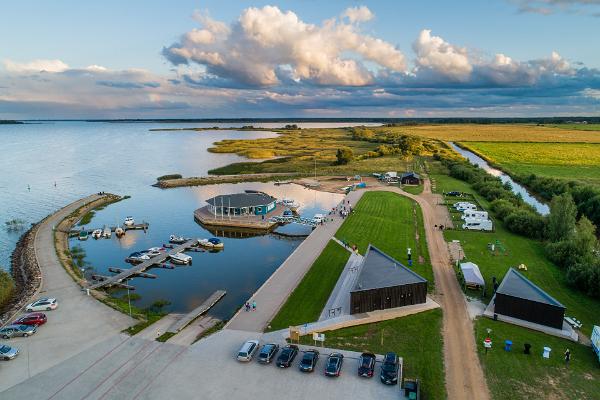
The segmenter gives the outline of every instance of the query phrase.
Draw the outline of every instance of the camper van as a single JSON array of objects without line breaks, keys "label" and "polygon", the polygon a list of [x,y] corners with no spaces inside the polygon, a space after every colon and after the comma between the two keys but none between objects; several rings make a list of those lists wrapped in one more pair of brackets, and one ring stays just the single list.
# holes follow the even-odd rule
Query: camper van
[{"label": "camper van", "polygon": [[477,210],[477,206],[474,204],[466,202],[465,202],[458,205],[455,205],[456,210],[462,212],[468,210]]},{"label": "camper van", "polygon": [[492,231],[493,227],[492,221],[490,220],[474,219],[467,219],[463,225],[462,226],[463,229],[469,230]]},{"label": "camper van", "polygon": [[488,219],[488,212],[486,211],[468,210],[464,210],[463,214],[460,218],[464,220],[471,218],[477,219],[481,219],[483,220]]}]

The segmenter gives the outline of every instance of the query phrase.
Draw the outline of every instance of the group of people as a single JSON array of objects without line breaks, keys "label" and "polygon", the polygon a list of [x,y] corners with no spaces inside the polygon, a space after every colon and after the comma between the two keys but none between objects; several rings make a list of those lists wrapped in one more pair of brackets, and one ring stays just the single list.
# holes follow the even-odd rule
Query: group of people
[{"label": "group of people", "polygon": [[246,302],[245,305],[245,311],[248,312],[251,310],[254,311],[256,311],[257,306],[256,301],[252,301],[250,304],[250,302]]},{"label": "group of people", "polygon": [[344,200],[341,204],[331,210],[329,214],[335,214],[336,212],[344,219],[353,212],[353,209],[351,205],[349,200]]}]

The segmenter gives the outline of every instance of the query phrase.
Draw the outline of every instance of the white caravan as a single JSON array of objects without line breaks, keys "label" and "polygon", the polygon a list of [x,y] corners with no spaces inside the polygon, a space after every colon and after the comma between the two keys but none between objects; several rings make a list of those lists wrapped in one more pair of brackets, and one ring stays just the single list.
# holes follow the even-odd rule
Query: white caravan
[{"label": "white caravan", "polygon": [[463,203],[457,206],[455,205],[456,210],[462,212],[468,210],[473,210],[473,211],[477,210],[477,206],[475,204],[469,203]]},{"label": "white caravan", "polygon": [[491,220],[471,219],[467,219],[463,225],[462,226],[463,229],[469,230],[492,231],[493,229],[493,224]]},{"label": "white caravan", "polygon": [[483,220],[488,219],[488,212],[486,211],[469,210],[465,210],[460,218],[464,220],[471,218],[477,219],[481,219]]}]

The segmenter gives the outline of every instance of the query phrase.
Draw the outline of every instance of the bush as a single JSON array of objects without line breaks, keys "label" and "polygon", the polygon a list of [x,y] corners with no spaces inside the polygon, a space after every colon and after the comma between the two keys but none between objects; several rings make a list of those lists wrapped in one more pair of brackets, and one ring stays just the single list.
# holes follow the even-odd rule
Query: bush
[{"label": "bush", "polygon": [[354,159],[354,155],[352,149],[351,149],[347,147],[343,147],[338,149],[336,155],[336,165],[345,165],[347,164]]},{"label": "bush", "polygon": [[164,175],[157,178],[158,181],[174,179],[181,179],[183,175],[179,174],[166,174],[168,175]]},{"label": "bush", "polygon": [[513,203],[508,200],[504,199],[495,199],[491,204],[491,209],[495,214],[497,218],[501,220],[505,220],[507,216],[515,212],[517,208]]},{"label": "bush", "polygon": [[4,304],[9,301],[13,293],[15,287],[13,279],[9,273],[0,268],[0,306]]},{"label": "bush", "polygon": [[543,217],[535,212],[523,209],[519,209],[505,217],[504,223],[506,228],[512,232],[531,238],[542,239],[545,225],[545,221]]}]

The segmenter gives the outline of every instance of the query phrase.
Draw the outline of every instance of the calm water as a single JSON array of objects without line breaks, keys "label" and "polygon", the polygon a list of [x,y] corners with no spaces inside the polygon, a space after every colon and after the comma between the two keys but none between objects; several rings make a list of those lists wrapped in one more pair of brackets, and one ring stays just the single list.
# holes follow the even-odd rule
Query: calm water
[{"label": "calm water", "polygon": [[[271,184],[252,183],[233,185],[220,185],[162,190],[151,187],[156,177],[168,173],[180,173],[186,176],[205,174],[211,169],[244,159],[235,155],[216,154],[205,151],[213,142],[227,138],[248,138],[273,137],[275,133],[265,132],[208,131],[202,132],[149,132],[151,128],[167,127],[163,123],[111,123],[56,122],[52,123],[17,125],[0,125],[0,141],[3,151],[0,160],[0,224],[17,217],[30,224],[78,198],[100,191],[131,195],[132,198],[110,206],[97,214],[90,227],[119,224],[127,214],[150,223],[150,230],[145,234],[141,232],[129,233],[120,241],[114,238],[80,243],[87,253],[86,260],[96,272],[105,274],[108,266],[127,267],[123,260],[129,253],[165,243],[171,233],[196,237],[213,236],[193,221],[193,210],[205,204],[206,199],[220,193],[229,193],[252,189],[264,190],[277,197],[291,197],[303,203],[302,212],[309,216],[335,205],[341,199],[338,195],[316,192],[294,185],[275,186]],[[159,298],[172,301],[171,310],[184,311],[197,306],[216,289],[225,289],[229,293],[214,310],[214,315],[225,318],[251,294],[295,248],[301,242],[272,235],[247,238],[224,238],[225,250],[220,253],[192,253],[194,265],[173,270],[151,270],[159,276],[157,280],[135,279],[131,282],[140,296],[139,306],[146,306]],[[0,228],[0,266],[8,269],[10,255],[21,232],[9,232]]]},{"label": "calm water", "polygon": [[464,149],[451,142],[450,143],[451,147],[473,164],[479,166],[488,173],[492,175],[500,178],[503,183],[508,182],[511,184],[512,190],[515,194],[520,194],[525,202],[533,206],[540,214],[545,215],[549,214],[549,206],[541,202],[536,198],[523,186],[513,180],[510,176],[499,170],[490,166],[485,160],[472,152]]}]

